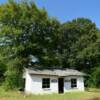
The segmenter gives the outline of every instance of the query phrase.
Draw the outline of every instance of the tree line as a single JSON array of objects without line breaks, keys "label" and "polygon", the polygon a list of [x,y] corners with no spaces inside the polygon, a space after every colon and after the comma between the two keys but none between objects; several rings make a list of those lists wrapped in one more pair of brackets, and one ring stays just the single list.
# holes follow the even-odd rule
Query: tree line
[{"label": "tree line", "polygon": [[13,0],[9,0],[7,3],[3,4],[0,5],[0,84],[4,86],[7,89],[18,89],[22,87],[23,80],[22,79],[22,74],[24,70],[25,67],[46,68],[71,68],[76,69],[83,72],[87,74],[87,79],[85,83],[87,87],[100,87],[100,35],[100,31],[96,26],[96,24],[89,19],[85,18],[78,18],[71,20],[73,21],[68,21],[64,23],[61,23],[58,19],[49,17],[45,9],[39,9],[34,2],[30,1],[25,1],[25,0],[18,2],[17,2]]}]

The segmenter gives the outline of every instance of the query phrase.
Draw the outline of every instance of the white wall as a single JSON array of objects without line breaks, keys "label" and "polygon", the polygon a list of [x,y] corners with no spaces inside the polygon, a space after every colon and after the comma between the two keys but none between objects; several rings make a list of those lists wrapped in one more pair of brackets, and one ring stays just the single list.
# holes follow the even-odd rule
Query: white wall
[{"label": "white wall", "polygon": [[84,78],[82,77],[78,77],[77,82],[77,86],[78,90],[83,91],[84,91]]},{"label": "white wall", "polygon": [[[64,80],[65,80],[64,83],[64,92],[75,91],[84,91],[84,78],[80,76],[67,76],[69,77],[65,77]],[[71,88],[71,81],[69,81],[73,78],[77,79],[77,87],[75,88]],[[69,80],[67,83],[66,80]]]},{"label": "white wall", "polygon": [[[34,75],[30,75],[27,73],[26,72],[26,77],[25,92],[28,93],[40,94],[43,93],[58,93],[58,82],[58,77],[52,76],[46,76]],[[64,92],[74,91],[78,91],[79,90],[80,91],[84,91],[84,81],[83,77],[79,77],[77,76],[75,77],[71,76],[69,77],[65,77],[64,80]],[[50,88],[48,89],[43,89],[42,86],[42,78],[50,78]],[[71,87],[71,83],[70,79],[73,78],[77,78],[77,88],[72,89]],[[52,82],[52,79],[56,79],[57,81],[57,82]],[[66,82],[65,80],[70,80]]]},{"label": "white wall", "polygon": [[[31,93],[38,94],[41,93],[39,94],[44,93],[58,93],[58,83],[58,78],[53,76],[51,77],[47,76],[33,75],[28,75],[27,73],[26,77],[27,75],[25,87],[25,92],[27,93]],[[42,86],[42,78],[50,78],[50,88],[48,89],[43,89]],[[57,81],[57,82],[52,82],[52,79],[56,79]]]}]

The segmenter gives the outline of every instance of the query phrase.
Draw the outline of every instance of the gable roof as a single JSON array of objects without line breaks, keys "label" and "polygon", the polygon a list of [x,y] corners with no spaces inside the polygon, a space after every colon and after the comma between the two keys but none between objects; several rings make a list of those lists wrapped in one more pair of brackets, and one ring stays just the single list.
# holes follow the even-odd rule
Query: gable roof
[{"label": "gable roof", "polygon": [[71,69],[41,69],[43,70],[31,68],[27,68],[25,69],[29,74],[38,75],[44,75],[57,76],[85,76],[85,74],[77,70]]}]

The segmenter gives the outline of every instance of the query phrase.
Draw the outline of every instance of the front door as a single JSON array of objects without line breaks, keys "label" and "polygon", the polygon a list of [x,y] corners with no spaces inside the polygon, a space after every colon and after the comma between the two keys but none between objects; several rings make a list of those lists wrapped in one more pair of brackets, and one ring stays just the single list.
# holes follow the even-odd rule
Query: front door
[{"label": "front door", "polygon": [[63,93],[64,91],[64,78],[58,78],[58,91],[59,93]]}]

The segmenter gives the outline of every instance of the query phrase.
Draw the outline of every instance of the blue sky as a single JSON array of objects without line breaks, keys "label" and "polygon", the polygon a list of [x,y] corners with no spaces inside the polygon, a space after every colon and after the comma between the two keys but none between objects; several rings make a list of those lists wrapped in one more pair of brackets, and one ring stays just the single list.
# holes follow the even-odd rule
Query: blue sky
[{"label": "blue sky", "polygon": [[[33,0],[37,5],[37,6],[41,8],[44,7],[45,7],[45,8],[47,11],[49,15],[49,16],[54,17],[55,17],[62,22],[70,21],[71,20],[78,17],[83,17],[91,19],[92,21],[96,23],[97,27],[100,28],[100,13],[99,15],[100,7],[100,0]],[[0,3],[3,3],[7,1],[8,0],[0,0]]]}]

